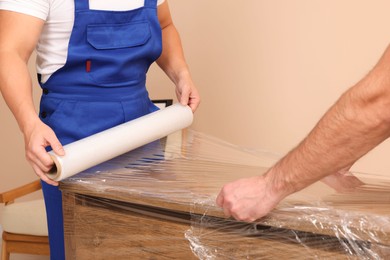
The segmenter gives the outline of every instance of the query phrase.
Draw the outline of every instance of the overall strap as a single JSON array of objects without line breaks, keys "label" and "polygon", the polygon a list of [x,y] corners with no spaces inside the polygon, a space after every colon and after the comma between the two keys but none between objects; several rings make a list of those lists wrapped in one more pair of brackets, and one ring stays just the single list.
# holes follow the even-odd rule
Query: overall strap
[{"label": "overall strap", "polygon": [[157,4],[157,0],[145,0],[144,3],[144,7],[151,8],[156,8]]},{"label": "overall strap", "polygon": [[89,0],[74,0],[75,2],[75,11],[82,11],[89,10]]}]

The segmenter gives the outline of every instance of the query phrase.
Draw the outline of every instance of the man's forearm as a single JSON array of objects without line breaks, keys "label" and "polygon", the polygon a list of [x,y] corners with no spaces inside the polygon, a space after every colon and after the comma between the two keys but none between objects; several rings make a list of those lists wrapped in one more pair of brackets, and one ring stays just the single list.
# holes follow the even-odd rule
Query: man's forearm
[{"label": "man's forearm", "polygon": [[0,51],[0,60],[2,65],[0,67],[0,89],[5,101],[14,115],[22,132],[24,132],[38,117],[34,105],[32,95],[32,84],[26,62],[11,52],[4,51]]},{"label": "man's forearm", "polygon": [[171,23],[162,29],[163,39],[163,51],[160,57],[157,61],[157,63],[161,68],[175,84],[178,84],[181,79],[185,77],[189,77],[189,70],[185,60],[181,41],[179,35],[173,23]]},{"label": "man's forearm", "polygon": [[338,101],[324,116],[308,136],[294,149],[289,153],[266,174],[277,190],[288,190],[288,194],[297,191],[322,178],[352,164],[358,159],[390,136],[390,53],[388,49],[377,65],[366,77],[355,86],[347,91]]}]

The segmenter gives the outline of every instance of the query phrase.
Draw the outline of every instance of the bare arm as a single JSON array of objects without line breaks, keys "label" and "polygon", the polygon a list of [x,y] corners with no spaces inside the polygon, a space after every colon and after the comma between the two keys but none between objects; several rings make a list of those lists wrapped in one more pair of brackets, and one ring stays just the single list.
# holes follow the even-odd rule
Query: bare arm
[{"label": "bare arm", "polygon": [[168,1],[166,1],[158,7],[158,15],[162,31],[163,49],[162,54],[157,61],[157,63],[173,82],[176,86],[176,94],[180,102],[185,105],[189,105],[194,112],[200,103],[199,94],[193,82],[187,65],[185,59],[181,42],[180,37],[173,23],[168,5]]},{"label": "bare arm", "polygon": [[368,75],[342,95],[335,105],[328,111],[302,143],[285,157],[267,174],[277,181],[279,177],[283,176],[282,181],[284,186],[290,187],[292,191],[297,191],[326,176],[334,173],[352,164],[361,157],[390,136],[390,48],[388,48],[378,63]]},{"label": "bare arm", "polygon": [[38,176],[49,183],[56,185],[56,183],[49,180],[44,173],[50,169],[53,162],[45,150],[46,146],[51,145],[54,150],[61,154],[62,147],[55,135],[53,131],[41,122],[35,110],[32,95],[32,84],[27,65],[27,63],[36,45],[44,23],[44,21],[34,17],[10,11],[0,11],[0,89],[4,99],[12,112],[25,138],[26,152],[26,156]]},{"label": "bare arm", "polygon": [[6,11],[0,11],[0,59],[1,63],[0,70],[0,88],[4,98],[10,109],[14,115],[18,123],[21,130],[23,131],[39,119],[35,110],[32,97],[32,85],[27,66],[28,60],[36,44],[43,25],[43,21],[38,19],[12,12]]},{"label": "bare arm", "polygon": [[388,47],[384,54],[372,71],[364,78],[340,97],[340,98],[329,110],[318,123],[307,137],[294,149],[283,158],[263,176],[239,180],[235,182],[225,185],[217,199],[217,204],[224,208],[225,214],[241,220],[252,221],[265,215],[285,197],[325,177],[349,166],[380,143],[390,136],[390,47]]}]

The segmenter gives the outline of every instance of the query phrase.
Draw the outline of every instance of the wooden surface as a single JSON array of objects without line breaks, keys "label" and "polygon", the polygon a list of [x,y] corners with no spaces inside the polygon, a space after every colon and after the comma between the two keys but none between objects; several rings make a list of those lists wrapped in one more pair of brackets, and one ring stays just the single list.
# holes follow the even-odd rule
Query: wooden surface
[{"label": "wooden surface", "polygon": [[[134,151],[62,182],[60,186],[64,193],[65,221],[67,252],[82,260],[88,253],[107,257],[113,254],[124,256],[135,253],[145,259],[176,258],[197,256],[206,259],[202,254],[213,254],[219,256],[253,257],[258,258],[262,256],[268,259],[284,257],[303,257],[309,253],[316,256],[337,258],[369,256],[378,252],[380,256],[389,255],[390,235],[390,195],[389,182],[386,177],[361,174],[351,175],[325,180],[287,198],[268,216],[258,221],[257,225],[240,223],[224,218],[223,213],[215,204],[215,198],[223,184],[236,179],[260,174],[266,171],[268,158],[257,157],[216,141],[197,137],[190,142],[186,141],[176,148],[165,145],[163,150],[151,148]],[[347,252],[356,247],[365,249],[362,252]],[[258,158],[259,165],[253,162],[252,157]],[[238,252],[236,242],[242,248]],[[192,244],[195,254],[189,248]],[[206,252],[198,252],[196,248],[201,249]],[[272,227],[267,229],[259,227]]]},{"label": "wooden surface", "polygon": [[[67,245],[66,252],[67,259],[129,259],[129,256],[133,259],[208,259],[214,255],[221,259],[241,259],[245,258],[254,259],[301,259],[309,253],[319,258],[345,259],[347,255],[337,238],[312,234],[305,234],[305,244],[294,241],[295,232],[279,229],[259,229],[257,233],[249,235],[243,234],[249,225],[229,222],[213,222],[212,226],[204,226],[200,229],[193,226],[191,219],[195,216],[188,214],[168,211],[161,209],[115,201],[102,200],[92,197],[65,193],[64,198],[66,202],[73,201],[72,211],[66,211],[65,218],[66,241]],[[197,238],[201,241],[192,241]]]},{"label": "wooden surface", "polygon": [[[77,196],[73,208],[73,212],[68,211],[65,215],[65,230],[67,245],[66,251],[67,259],[127,259],[131,256],[134,259],[159,259],[162,257],[168,259],[196,259],[193,255],[184,236],[186,229],[188,229],[188,220],[178,218],[166,219],[163,214],[153,216],[147,211],[134,212],[130,206],[122,203],[102,201],[91,198]],[[70,197],[65,199],[74,199],[73,195],[65,194]]]}]

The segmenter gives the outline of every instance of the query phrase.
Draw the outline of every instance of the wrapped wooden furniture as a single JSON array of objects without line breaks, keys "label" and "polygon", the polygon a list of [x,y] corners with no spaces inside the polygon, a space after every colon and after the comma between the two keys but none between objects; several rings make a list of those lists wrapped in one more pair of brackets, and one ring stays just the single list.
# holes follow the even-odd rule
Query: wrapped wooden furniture
[{"label": "wrapped wooden furniture", "polygon": [[390,256],[390,177],[353,173],[331,177],[287,198],[268,216],[253,223],[245,223],[225,218],[221,209],[216,206],[215,198],[224,183],[243,177],[261,174],[276,161],[277,157],[270,153],[239,148],[195,131],[187,131],[183,134],[177,133],[163,140],[155,142],[62,181],[60,185],[63,195],[66,248],[67,259],[263,259],[300,259],[304,258],[351,259],[384,259]]}]

